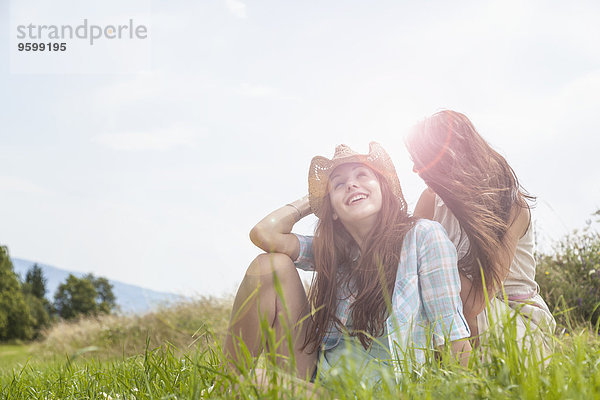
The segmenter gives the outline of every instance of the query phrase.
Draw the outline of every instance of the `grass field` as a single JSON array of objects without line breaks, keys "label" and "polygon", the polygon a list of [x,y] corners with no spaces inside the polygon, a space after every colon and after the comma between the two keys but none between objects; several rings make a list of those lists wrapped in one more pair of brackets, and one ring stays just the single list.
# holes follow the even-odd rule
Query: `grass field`
[{"label": "grass field", "polygon": [[30,352],[31,346],[26,344],[0,344],[0,365],[7,366],[11,366],[20,363],[26,362],[29,357],[32,357]]},{"label": "grass field", "polygon": [[[266,372],[263,385],[257,386],[252,370],[241,378],[220,369],[220,344],[228,317],[229,303],[222,300],[202,299],[196,302],[176,305],[142,317],[120,317],[110,316],[54,326],[42,342],[24,345],[14,344],[0,346],[0,399],[188,399],[213,398],[310,398],[303,386],[291,381],[264,356],[259,362]],[[410,398],[441,399],[447,398],[582,399],[600,398],[600,341],[592,328],[579,327],[557,337],[554,355],[542,361],[535,349],[523,352],[506,331],[507,341],[499,337],[473,354],[469,368],[463,368],[448,357],[434,358],[415,373],[396,379],[391,368],[377,367],[381,382],[372,386],[365,378],[365,370],[350,363],[331,371],[329,380],[316,383],[318,389],[313,398],[364,399]]]}]

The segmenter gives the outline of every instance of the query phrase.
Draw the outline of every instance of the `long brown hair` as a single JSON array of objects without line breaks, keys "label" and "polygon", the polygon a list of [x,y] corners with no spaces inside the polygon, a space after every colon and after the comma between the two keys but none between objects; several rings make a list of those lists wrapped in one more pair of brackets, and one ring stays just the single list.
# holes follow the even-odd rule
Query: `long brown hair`
[{"label": "long brown hair", "polygon": [[[316,311],[313,316],[313,328],[307,336],[304,345],[313,344],[313,351],[319,347],[332,324],[342,331],[346,329],[335,314],[342,294],[341,286],[345,284],[349,292],[355,299],[350,307],[352,324],[352,330],[349,334],[357,337],[366,350],[374,337],[380,337],[384,332],[384,323],[388,313],[388,306],[393,291],[403,238],[414,223],[412,217],[408,215],[405,200],[394,196],[385,178],[375,171],[382,190],[382,206],[373,229],[364,240],[363,251],[361,255],[358,245],[340,221],[333,219],[333,211],[328,194],[323,202],[322,215],[318,222],[313,242],[316,273],[311,288],[309,299],[312,308]],[[357,256],[356,262],[352,259]]]},{"label": "long brown hair", "polygon": [[455,111],[445,110],[433,115],[417,125],[408,137],[407,146],[418,173],[425,182],[443,201],[456,217],[464,234],[468,237],[470,246],[466,254],[458,263],[459,269],[471,278],[474,290],[483,291],[482,269],[487,289],[491,289],[500,283],[500,270],[499,259],[502,251],[507,251],[503,239],[512,222],[511,217],[514,207],[529,208],[527,200],[536,200],[521,187],[514,172],[505,159],[488,144],[479,134],[469,119],[464,115]]}]

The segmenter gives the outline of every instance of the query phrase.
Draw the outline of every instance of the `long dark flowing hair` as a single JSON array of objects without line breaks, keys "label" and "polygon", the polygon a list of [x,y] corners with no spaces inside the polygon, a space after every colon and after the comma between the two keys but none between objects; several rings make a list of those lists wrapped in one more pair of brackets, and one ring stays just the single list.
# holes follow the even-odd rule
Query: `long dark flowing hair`
[{"label": "long dark flowing hair", "polygon": [[482,269],[487,289],[497,288],[500,283],[500,270],[499,259],[501,254],[508,251],[503,240],[515,216],[514,207],[529,208],[527,200],[532,201],[536,198],[528,194],[521,186],[514,172],[503,156],[498,153],[480,136],[471,122],[464,114],[444,109],[418,124],[408,137],[407,147],[415,165],[416,170],[425,182],[443,201],[456,217],[464,234],[468,237],[470,246],[466,254],[458,263],[459,269],[471,278],[474,290],[481,292],[483,288]]},{"label": "long dark flowing hair", "polygon": [[322,207],[323,214],[318,222],[313,242],[316,273],[311,288],[309,299],[312,309],[316,310],[313,316],[313,328],[307,336],[304,346],[313,345],[313,352],[320,346],[332,323],[342,332],[345,328],[335,314],[342,294],[340,286],[345,285],[355,300],[351,306],[352,331],[347,333],[357,337],[366,350],[374,337],[380,337],[384,332],[384,325],[392,295],[404,236],[414,224],[413,217],[408,215],[405,201],[394,196],[387,182],[383,176],[374,171],[381,185],[382,197],[382,206],[373,229],[364,240],[362,255],[359,250],[358,245],[340,221],[333,219],[333,209],[327,194]]}]

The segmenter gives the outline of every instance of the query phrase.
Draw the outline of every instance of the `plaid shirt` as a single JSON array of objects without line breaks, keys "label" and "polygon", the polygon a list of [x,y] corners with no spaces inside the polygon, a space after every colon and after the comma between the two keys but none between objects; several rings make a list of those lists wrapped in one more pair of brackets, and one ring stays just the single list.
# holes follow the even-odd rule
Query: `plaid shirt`
[{"label": "plaid shirt", "polygon": [[[446,339],[453,341],[471,336],[463,313],[460,295],[460,281],[457,266],[456,248],[448,238],[442,226],[436,222],[420,219],[406,235],[403,242],[392,299],[392,314],[386,319],[389,347],[394,355],[393,362],[397,372],[406,368],[415,368],[411,364],[411,359],[420,364],[425,362],[427,348],[432,349],[443,344]],[[300,243],[300,253],[295,263],[297,267],[306,270],[314,270],[314,260],[311,236],[296,235]],[[351,310],[352,297],[342,296],[338,304],[336,315],[345,325]],[[335,347],[342,334],[334,327],[329,330],[323,344],[324,349]]]}]

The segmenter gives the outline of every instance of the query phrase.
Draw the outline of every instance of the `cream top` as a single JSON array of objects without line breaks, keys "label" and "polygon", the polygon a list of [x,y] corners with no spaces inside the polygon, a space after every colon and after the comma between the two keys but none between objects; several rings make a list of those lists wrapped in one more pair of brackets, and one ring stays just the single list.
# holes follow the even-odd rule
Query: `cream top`
[{"label": "cream top", "polygon": [[[505,292],[510,300],[521,301],[530,299],[536,295],[539,291],[539,287],[535,280],[536,264],[534,253],[534,232],[530,223],[527,231],[518,241],[515,254],[508,275],[503,283]],[[467,253],[469,246],[469,240],[465,233],[463,232],[457,219],[449,209],[443,202],[441,198],[436,194],[433,220],[437,221],[443,226],[452,242],[456,246],[459,260]]]}]

